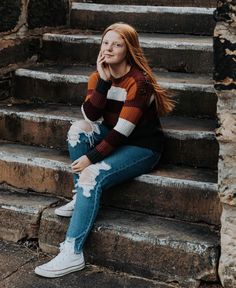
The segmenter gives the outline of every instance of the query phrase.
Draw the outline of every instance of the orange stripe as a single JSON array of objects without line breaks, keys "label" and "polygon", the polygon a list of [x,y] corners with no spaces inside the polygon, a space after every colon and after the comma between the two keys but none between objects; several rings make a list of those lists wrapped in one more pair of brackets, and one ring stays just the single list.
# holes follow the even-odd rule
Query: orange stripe
[{"label": "orange stripe", "polygon": [[90,76],[88,82],[87,93],[87,97],[86,95],[85,101],[90,98],[93,92],[93,91],[96,87],[99,77],[98,72],[93,72]]},{"label": "orange stripe", "polygon": [[133,123],[136,124],[137,120],[141,117],[142,113],[142,112],[139,108],[133,107],[123,107],[120,114],[120,117]]},{"label": "orange stripe", "polygon": [[126,90],[128,87],[128,93],[126,99],[127,100],[131,100],[135,99],[135,98],[137,91],[137,82],[136,84],[135,79],[130,77],[127,82],[126,85]]}]

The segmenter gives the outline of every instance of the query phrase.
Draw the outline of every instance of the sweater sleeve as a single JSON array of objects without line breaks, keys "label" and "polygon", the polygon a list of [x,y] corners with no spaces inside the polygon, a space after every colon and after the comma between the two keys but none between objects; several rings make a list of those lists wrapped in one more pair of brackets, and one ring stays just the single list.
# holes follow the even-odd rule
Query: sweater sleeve
[{"label": "sweater sleeve", "polygon": [[142,116],[145,110],[148,106],[153,91],[150,87],[145,80],[140,81],[136,82],[134,78],[131,84],[128,89],[126,99],[121,110],[118,120],[115,126],[101,142],[95,147],[86,154],[92,163],[95,163],[102,160],[107,156],[114,150],[123,144],[135,128],[137,124]]},{"label": "sweater sleeve", "polygon": [[89,78],[88,83],[87,95],[84,102],[81,107],[81,110],[83,115],[86,120],[93,121],[97,121],[103,114],[104,109],[106,105],[107,99],[107,94],[109,89],[110,89],[112,82],[110,81],[106,81],[100,78],[98,73],[94,71]]}]

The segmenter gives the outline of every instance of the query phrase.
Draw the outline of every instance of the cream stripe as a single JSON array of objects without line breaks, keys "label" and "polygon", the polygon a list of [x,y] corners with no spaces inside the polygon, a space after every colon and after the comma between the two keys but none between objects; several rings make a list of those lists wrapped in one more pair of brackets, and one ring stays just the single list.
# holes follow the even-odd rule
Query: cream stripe
[{"label": "cream stripe", "polygon": [[107,99],[111,99],[113,100],[125,102],[127,94],[127,92],[124,88],[118,87],[116,87],[112,86],[109,90],[107,95]]},{"label": "cream stripe", "polygon": [[81,111],[83,116],[86,121],[93,122],[102,122],[103,121],[103,117],[102,116],[98,119],[95,121],[90,120],[87,116],[84,110],[83,105],[82,103],[81,107]]},{"label": "cream stripe", "polygon": [[84,110],[83,105],[82,103],[81,107],[81,111],[84,118],[86,120],[90,122],[92,122],[87,116]]},{"label": "cream stripe", "polygon": [[129,121],[121,118],[120,117],[115,127],[114,126],[114,130],[115,130],[120,133],[127,137],[129,136],[134,129],[136,125]]}]

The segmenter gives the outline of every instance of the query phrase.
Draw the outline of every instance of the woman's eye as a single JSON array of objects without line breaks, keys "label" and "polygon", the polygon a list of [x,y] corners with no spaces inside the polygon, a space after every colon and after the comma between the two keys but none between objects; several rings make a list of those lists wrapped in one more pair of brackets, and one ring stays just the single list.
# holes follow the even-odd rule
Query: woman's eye
[{"label": "woman's eye", "polygon": [[[114,42],[115,43],[111,43],[112,47],[114,47],[118,48],[122,47],[122,44]],[[108,41],[104,41],[103,40],[102,45],[106,46],[110,44],[109,43]]]}]

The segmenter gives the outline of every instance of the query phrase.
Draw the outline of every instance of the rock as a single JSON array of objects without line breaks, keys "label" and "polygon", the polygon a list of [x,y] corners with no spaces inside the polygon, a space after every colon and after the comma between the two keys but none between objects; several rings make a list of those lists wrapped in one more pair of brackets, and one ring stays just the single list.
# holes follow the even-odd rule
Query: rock
[{"label": "rock", "polygon": [[235,287],[236,283],[236,270],[235,266],[236,252],[236,207],[225,204],[223,206],[223,210],[221,222],[222,222],[221,235],[221,254],[219,268],[219,274],[224,288],[230,288]]}]

